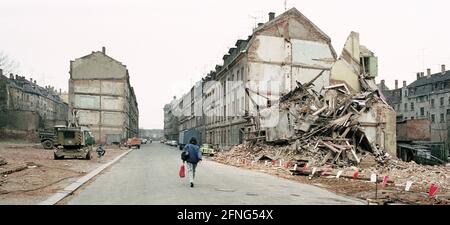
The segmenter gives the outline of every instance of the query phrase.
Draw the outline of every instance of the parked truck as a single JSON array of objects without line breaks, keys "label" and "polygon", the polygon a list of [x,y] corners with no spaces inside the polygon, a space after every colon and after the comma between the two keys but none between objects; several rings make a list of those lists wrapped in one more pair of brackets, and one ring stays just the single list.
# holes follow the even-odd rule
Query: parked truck
[{"label": "parked truck", "polygon": [[193,137],[197,140],[197,143],[200,147],[202,143],[201,137],[201,133],[198,130],[194,129],[189,129],[180,132],[179,137],[178,145],[180,150],[182,150],[186,144],[188,144],[190,139]]}]

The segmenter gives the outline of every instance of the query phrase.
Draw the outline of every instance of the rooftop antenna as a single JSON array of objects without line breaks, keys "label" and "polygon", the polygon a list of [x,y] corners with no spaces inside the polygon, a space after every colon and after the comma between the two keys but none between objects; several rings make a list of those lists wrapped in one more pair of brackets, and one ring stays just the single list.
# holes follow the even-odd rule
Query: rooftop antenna
[{"label": "rooftop antenna", "polygon": [[286,12],[287,10],[287,0],[284,0],[284,6]]}]

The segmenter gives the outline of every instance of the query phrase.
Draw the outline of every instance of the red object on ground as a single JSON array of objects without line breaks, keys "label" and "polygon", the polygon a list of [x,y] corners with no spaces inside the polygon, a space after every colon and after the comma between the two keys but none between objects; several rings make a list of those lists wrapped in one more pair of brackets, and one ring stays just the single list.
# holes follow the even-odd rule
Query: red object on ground
[{"label": "red object on ground", "polygon": [[179,173],[180,178],[184,178],[185,176],[185,168],[184,164],[182,165],[181,165]]},{"label": "red object on ground", "polygon": [[360,172],[356,171],[353,176],[353,179],[357,179],[359,175],[359,173]]},{"label": "red object on ground", "polygon": [[438,186],[434,184],[432,184],[429,191],[429,197],[434,197],[437,192],[438,188]]},{"label": "red object on ground", "polygon": [[303,172],[305,172],[307,169],[307,164],[305,164],[303,168]]},{"label": "red object on ground", "polygon": [[272,160],[272,165],[275,165],[276,161],[277,160]]},{"label": "red object on ground", "polygon": [[383,186],[386,186],[389,179],[389,177],[388,176],[384,176],[383,181]]}]

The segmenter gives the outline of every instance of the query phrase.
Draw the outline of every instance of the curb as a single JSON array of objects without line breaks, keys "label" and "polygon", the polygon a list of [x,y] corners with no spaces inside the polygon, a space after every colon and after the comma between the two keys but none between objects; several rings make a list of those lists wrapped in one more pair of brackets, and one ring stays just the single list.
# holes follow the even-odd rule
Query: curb
[{"label": "curb", "polygon": [[72,193],[79,188],[88,181],[110,166],[129,153],[135,149],[131,149],[126,152],[120,155],[110,162],[101,166],[87,174],[71,184],[50,197],[48,199],[41,202],[37,205],[53,205],[57,203]]}]

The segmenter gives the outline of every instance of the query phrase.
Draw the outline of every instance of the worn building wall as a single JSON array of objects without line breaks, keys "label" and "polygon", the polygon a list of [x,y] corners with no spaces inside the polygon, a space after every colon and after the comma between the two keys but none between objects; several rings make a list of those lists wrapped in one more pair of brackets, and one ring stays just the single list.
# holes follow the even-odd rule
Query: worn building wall
[{"label": "worn building wall", "polygon": [[106,55],[105,49],[101,52],[94,52],[91,54],[75,60],[71,62],[69,86],[69,100],[71,112],[76,111],[80,125],[88,126],[92,129],[97,141],[101,143],[108,142],[117,141],[119,134],[121,140],[132,137],[137,137],[139,133],[138,123],[139,112],[135,94],[133,89],[130,84],[129,75],[125,65]]},{"label": "worn building wall", "polygon": [[0,68],[0,129],[3,134],[13,133],[26,138],[30,136],[37,138],[37,129],[51,128],[56,125],[64,125],[67,123],[68,111],[68,105],[61,100],[53,87],[48,86],[44,88],[39,86],[32,79],[28,80],[21,76],[10,74],[8,77],[2,74],[2,70]]},{"label": "worn building wall", "polygon": [[431,121],[428,119],[416,119],[412,120],[408,120],[397,123],[397,139],[400,141],[431,141]]},{"label": "worn building wall", "polygon": [[[111,57],[107,56],[102,52],[92,52],[92,54],[83,57],[71,62],[71,78],[74,79],[125,79],[127,74],[126,66],[125,66]],[[98,65],[109,65],[107,66],[100,66]]]}]

